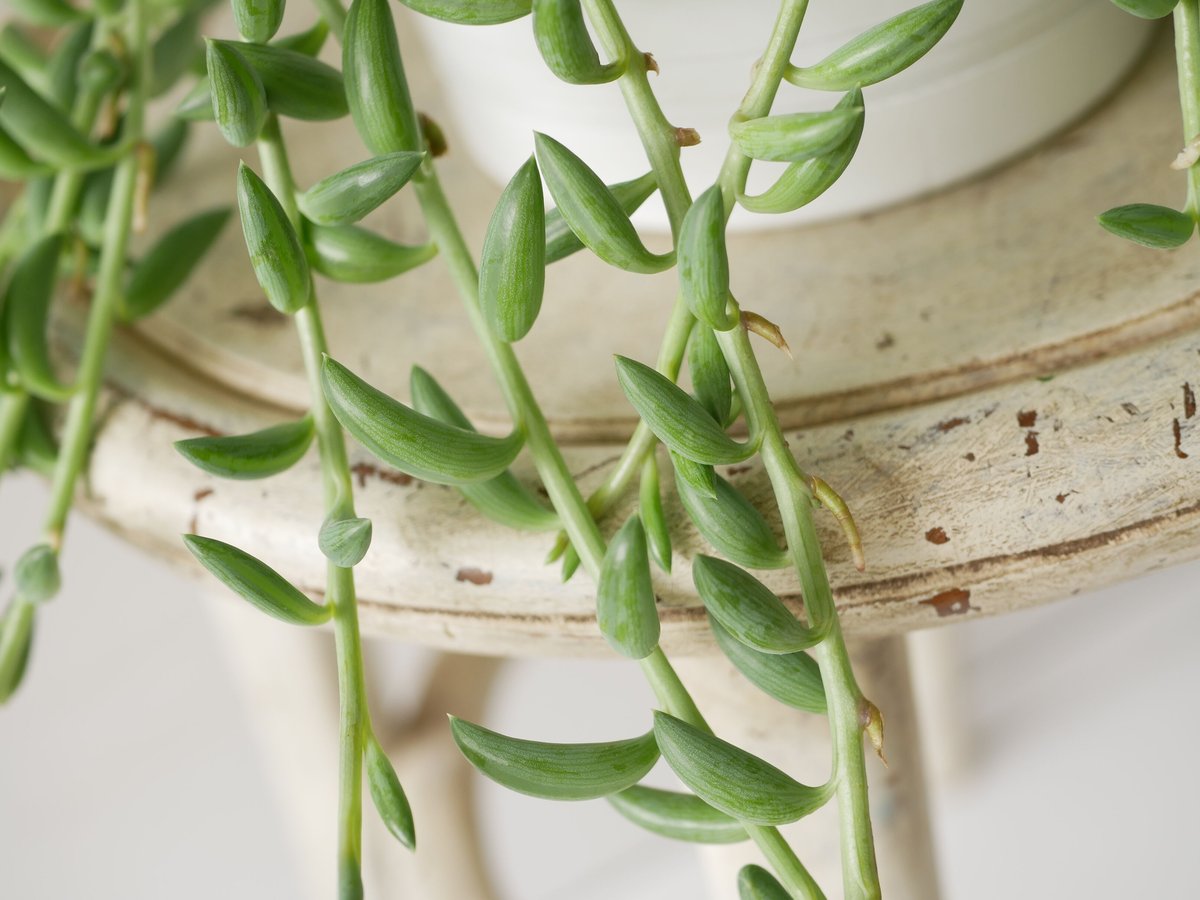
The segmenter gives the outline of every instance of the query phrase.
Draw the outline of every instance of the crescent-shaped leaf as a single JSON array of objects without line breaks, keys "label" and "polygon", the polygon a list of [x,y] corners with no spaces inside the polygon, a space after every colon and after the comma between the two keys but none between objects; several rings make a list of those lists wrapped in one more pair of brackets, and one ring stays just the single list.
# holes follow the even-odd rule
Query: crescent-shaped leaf
[{"label": "crescent-shaped leaf", "polygon": [[628,820],[656,834],[673,839],[704,844],[730,844],[748,840],[748,835],[743,826],[735,819],[709,805],[693,794],[656,789],[637,785],[607,798],[609,803]]},{"label": "crescent-shaped leaf", "polygon": [[766,761],[661,711],[656,711],[654,733],[664,758],[683,783],[708,804],[742,822],[763,825],[781,825],[796,821],[820,808],[834,792],[833,782],[819,788],[804,785]]},{"label": "crescent-shaped leaf", "polygon": [[659,756],[653,732],[635,738],[610,742],[568,744],[536,742],[506,736],[451,716],[451,733],[461,752],[474,767],[487,777],[514,791],[546,799],[565,800],[583,800],[603,797],[632,787],[653,767]]},{"label": "crescent-shaped leaf", "polygon": [[372,387],[331,358],[326,357],[321,376],[324,394],[338,420],[368,451],[395,468],[424,480],[444,484],[459,485],[491,479],[506,470],[520,450],[524,439],[518,430],[503,438],[493,437],[450,425],[419,413]]},{"label": "crescent-shaped leaf", "polygon": [[243,435],[216,437],[205,436],[177,441],[174,446],[179,453],[195,466],[218,477],[240,480],[260,479],[284,472],[300,460],[308,449],[314,434],[313,420],[309,415],[299,420],[281,424]]}]

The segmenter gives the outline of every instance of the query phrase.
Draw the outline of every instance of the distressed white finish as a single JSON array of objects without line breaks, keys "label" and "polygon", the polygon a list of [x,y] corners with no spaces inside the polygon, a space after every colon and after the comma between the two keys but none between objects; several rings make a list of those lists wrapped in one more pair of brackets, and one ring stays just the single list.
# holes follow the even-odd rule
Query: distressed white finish
[{"label": "distressed white finish", "polygon": [[[830,521],[822,523],[839,604],[850,633],[883,634],[1036,604],[1197,555],[1200,544],[1200,424],[1189,385],[1200,384],[1200,259],[1192,250],[1153,252],[1119,242],[1092,224],[1094,212],[1121,202],[1179,200],[1180,179],[1166,168],[1178,138],[1169,54],[1160,51],[1113,102],[1038,153],[986,179],[890,212],[805,230],[737,239],[733,248],[737,291],[746,304],[780,323],[797,353],[795,364],[763,345],[764,365],[800,461],[847,497],[862,527],[869,568],[859,575]],[[176,534],[191,528],[244,545],[313,591],[325,580],[315,539],[321,511],[315,458],[266,483],[221,483],[190,468],[170,450],[170,441],[206,430],[236,433],[295,414],[305,401],[291,327],[259,300],[234,226],[215,261],[163,315],[120,337],[112,365],[113,401],[92,457],[90,507],[133,539],[183,558]],[[607,653],[592,620],[592,587],[582,576],[563,587],[554,568],[541,565],[549,537],[519,534],[483,520],[450,489],[408,481],[359,456],[361,509],[375,521],[375,543],[361,568],[364,628],[461,651],[496,654]],[[651,359],[671,296],[671,277],[631,277],[580,255],[551,269],[545,314],[518,352],[585,488],[600,479],[634,420],[606,361],[613,351]],[[394,283],[369,289],[321,285],[334,354],[376,384],[403,397],[410,364],[430,368],[485,429],[504,429],[495,388],[444,269],[437,261]],[[705,621],[692,596],[687,560],[702,548],[671,495],[666,506],[678,534],[675,573],[657,582],[669,652],[709,653]],[[234,155],[202,132],[171,195],[181,205],[228,195]],[[451,158],[446,177],[475,239],[493,200],[486,183]],[[309,180],[362,152],[303,139],[321,132],[297,125],[298,167]],[[403,238],[419,236],[412,213],[399,204],[381,223]],[[769,497],[764,475],[754,468],[731,476],[757,502]],[[782,571],[764,577],[786,596],[794,593],[794,579]]]}]

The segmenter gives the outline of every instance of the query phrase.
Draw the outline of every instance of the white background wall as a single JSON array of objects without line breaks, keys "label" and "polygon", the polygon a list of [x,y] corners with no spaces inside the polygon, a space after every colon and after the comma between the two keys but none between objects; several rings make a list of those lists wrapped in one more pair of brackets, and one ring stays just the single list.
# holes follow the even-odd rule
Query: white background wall
[{"label": "white background wall", "polygon": [[[205,605],[215,602],[187,580],[77,516],[66,543],[64,592],[42,614],[30,673],[19,695],[0,714],[0,897],[24,900],[255,900],[304,897],[284,832],[248,723],[256,711],[243,705]],[[1192,564],[1036,611],[920,635],[916,642],[948,640],[959,659],[956,710],[969,751],[956,771],[932,772],[937,841],[948,900],[1184,898],[1197,895],[1190,868],[1200,839],[1197,705],[1200,564]],[[555,805],[486,787],[480,803],[492,863],[508,900],[693,900],[702,894],[692,849],[634,831],[602,803]],[[613,730],[642,727],[650,701],[634,668],[623,663],[543,661],[513,664],[503,674],[488,724],[515,729],[553,714],[565,721],[611,722]],[[20,475],[0,485],[0,559],[9,565],[32,538],[47,493],[41,481]],[[416,651],[373,642],[367,652],[410,662]],[[950,747],[930,747],[937,759]]]}]

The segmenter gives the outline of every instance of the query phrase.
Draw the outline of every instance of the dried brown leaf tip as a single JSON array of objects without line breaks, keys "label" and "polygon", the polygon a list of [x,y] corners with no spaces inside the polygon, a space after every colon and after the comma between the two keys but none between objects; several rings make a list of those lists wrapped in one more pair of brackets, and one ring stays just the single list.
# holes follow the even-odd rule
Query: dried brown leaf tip
[{"label": "dried brown leaf tip", "polygon": [[859,530],[846,503],[827,482],[815,475],[809,477],[810,487],[815,499],[835,516],[841,527],[849,545],[855,567],[860,572],[865,570],[865,556]]},{"label": "dried brown leaf tip", "polygon": [[1175,170],[1185,170],[1190,168],[1200,160],[1200,135],[1197,135],[1187,142],[1169,167]]},{"label": "dried brown leaf tip", "polygon": [[675,139],[678,146],[683,147],[695,146],[701,143],[701,138],[699,132],[693,128],[681,127],[675,128]]},{"label": "dried brown leaf tip", "polygon": [[418,112],[417,116],[424,140],[431,157],[436,158],[444,156],[448,151],[448,143],[444,133],[439,124],[427,114]]},{"label": "dried brown leaf tip", "polygon": [[742,311],[741,316],[743,324],[749,331],[763,338],[785,353],[790,359],[794,359],[792,352],[778,325],[758,314],[750,311]]},{"label": "dried brown leaf tip", "polygon": [[888,762],[884,754],[884,721],[881,711],[871,702],[865,698],[860,698],[859,715],[861,725],[871,745],[884,765],[888,767]]},{"label": "dried brown leaf tip", "polygon": [[156,161],[155,149],[149,142],[141,141],[136,148],[137,166],[132,224],[134,232],[140,234],[145,232],[148,223],[150,195],[155,181]]}]

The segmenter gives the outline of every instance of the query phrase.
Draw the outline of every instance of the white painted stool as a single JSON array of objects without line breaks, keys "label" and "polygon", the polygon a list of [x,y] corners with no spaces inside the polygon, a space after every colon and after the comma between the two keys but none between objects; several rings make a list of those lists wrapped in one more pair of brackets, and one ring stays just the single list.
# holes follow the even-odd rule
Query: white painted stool
[{"label": "white painted stool", "polygon": [[[855,640],[865,689],[887,714],[891,768],[871,781],[886,896],[927,900],[937,895],[901,633],[1040,604],[1200,555],[1200,424],[1193,386],[1200,386],[1200,258],[1193,251],[1153,252],[1121,242],[1096,227],[1094,214],[1119,203],[1176,201],[1184,186],[1167,165],[1179,140],[1174,73],[1165,41],[1119,95],[1074,129],[1000,172],[932,197],[866,217],[797,230],[732,238],[730,250],[739,298],[783,327],[797,361],[761,346],[766,376],[804,468],[823,477],[849,501],[862,531],[869,567],[858,574],[832,520],[820,522],[843,623]],[[292,328],[260,298],[236,226],[227,229],[214,261],[167,310],[116,340],[106,412],[92,459],[87,508],[137,543],[184,563],[180,533],[193,530],[241,545],[314,592],[324,584],[324,562],[315,542],[323,511],[315,457],[266,482],[218,482],[192,468],[170,448],[172,441],[198,433],[240,433],[296,415],[308,402]],[[494,664],[479,657],[579,656],[609,653],[594,624],[592,584],[581,576],[561,585],[557,568],[543,565],[548,536],[517,533],[486,521],[449,488],[415,482],[358,454],[359,509],[375,523],[375,544],[359,569],[363,630],[446,651],[428,694],[407,719],[380,722],[422,817],[422,849],[413,862],[386,853],[422,900],[490,897],[473,845],[467,775],[443,725],[442,713],[478,714]],[[580,254],[550,268],[543,316],[517,352],[585,490],[600,481],[636,421],[613,376],[611,353],[652,359],[673,298],[673,274],[633,278]],[[320,286],[333,353],[381,389],[406,398],[409,367],[419,362],[446,386],[482,430],[505,432],[503,406],[446,272],[437,260],[398,281],[371,287]],[[789,768],[824,725],[766,702],[719,660],[685,562],[704,548],[670,494],[665,503],[676,534],[676,570],[658,581],[665,646],[719,731]],[[303,773],[318,765],[309,736],[333,731],[333,668],[319,663],[328,635],[279,638],[287,659],[271,655],[279,624],[239,616],[232,641],[279,757],[292,759],[290,798],[305,803]],[[201,129],[168,193],[181,211],[232,199],[237,155],[211,130]],[[445,182],[476,247],[499,190],[453,153],[444,163]],[[327,129],[289,122],[300,180],[306,184],[364,155],[357,143],[329,143]],[[316,886],[329,880],[322,826],[294,818]],[[403,241],[421,237],[420,216],[400,201],[373,223]],[[770,497],[765,475],[740,466],[729,477],[756,502]],[[787,571],[762,576],[784,598],[798,599]],[[803,858],[819,856],[828,827],[804,833]],[[79,328],[68,317],[61,334],[69,347]]]}]

